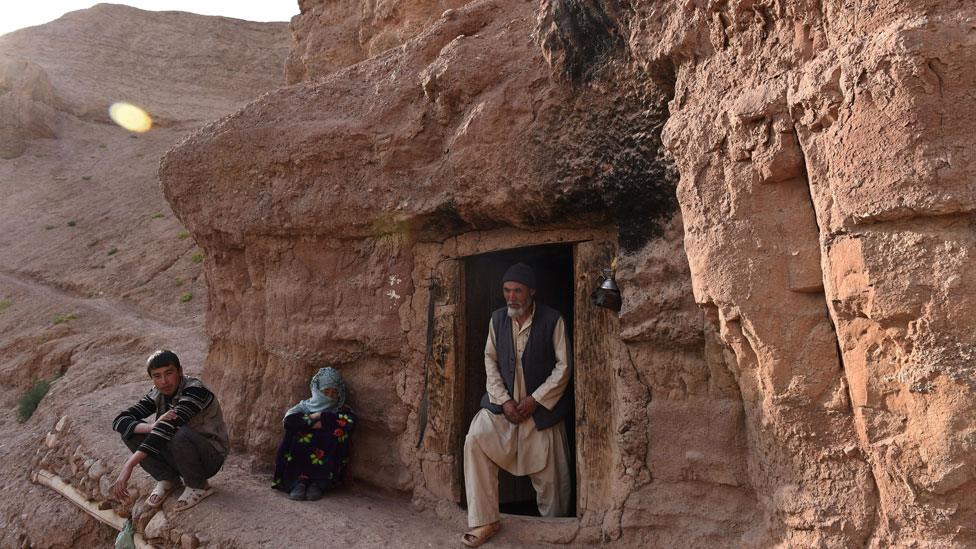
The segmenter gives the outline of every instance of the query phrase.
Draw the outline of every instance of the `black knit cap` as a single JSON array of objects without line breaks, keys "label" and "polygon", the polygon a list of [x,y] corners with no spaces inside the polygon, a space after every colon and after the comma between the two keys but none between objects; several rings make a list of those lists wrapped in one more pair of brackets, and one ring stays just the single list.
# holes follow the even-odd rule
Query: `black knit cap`
[{"label": "black knit cap", "polygon": [[536,289],[536,279],[534,271],[530,266],[521,262],[510,266],[503,276],[502,284],[503,283],[511,281],[521,283],[532,289]]}]

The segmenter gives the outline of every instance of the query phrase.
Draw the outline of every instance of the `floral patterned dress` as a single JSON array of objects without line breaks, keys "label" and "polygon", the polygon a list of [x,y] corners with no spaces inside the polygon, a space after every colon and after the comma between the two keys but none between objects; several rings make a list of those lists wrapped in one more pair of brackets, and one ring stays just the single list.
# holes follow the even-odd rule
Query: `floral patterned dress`
[{"label": "floral patterned dress", "polygon": [[285,434],[277,452],[275,471],[272,481],[272,488],[290,492],[298,480],[316,483],[324,492],[343,483],[345,470],[349,460],[350,436],[356,425],[356,416],[348,406],[344,406],[337,412],[322,412],[320,419],[322,425],[320,429],[313,429],[314,422],[308,414],[292,413],[285,418]]}]

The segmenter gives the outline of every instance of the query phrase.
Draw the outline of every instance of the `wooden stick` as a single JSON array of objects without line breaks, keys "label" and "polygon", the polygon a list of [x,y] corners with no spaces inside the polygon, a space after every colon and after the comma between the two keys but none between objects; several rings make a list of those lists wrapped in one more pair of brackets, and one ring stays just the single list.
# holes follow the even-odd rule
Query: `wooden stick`
[{"label": "wooden stick", "polygon": [[[58,475],[43,469],[31,473],[31,481],[48,487],[60,494],[99,521],[121,532],[124,527],[126,519],[118,515],[111,509],[100,510],[94,502],[87,499],[73,487],[65,482]],[[139,549],[152,549],[152,545],[148,544],[139,533],[134,533],[135,546]]]}]

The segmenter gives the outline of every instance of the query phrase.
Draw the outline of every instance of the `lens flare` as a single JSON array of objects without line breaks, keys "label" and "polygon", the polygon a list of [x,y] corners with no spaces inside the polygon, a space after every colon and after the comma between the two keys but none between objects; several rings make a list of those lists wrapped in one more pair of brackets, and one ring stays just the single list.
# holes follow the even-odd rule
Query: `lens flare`
[{"label": "lens flare", "polygon": [[152,118],[142,109],[129,103],[123,102],[116,102],[109,107],[109,115],[114,122],[126,130],[137,133],[144,133],[150,130],[152,126]]}]

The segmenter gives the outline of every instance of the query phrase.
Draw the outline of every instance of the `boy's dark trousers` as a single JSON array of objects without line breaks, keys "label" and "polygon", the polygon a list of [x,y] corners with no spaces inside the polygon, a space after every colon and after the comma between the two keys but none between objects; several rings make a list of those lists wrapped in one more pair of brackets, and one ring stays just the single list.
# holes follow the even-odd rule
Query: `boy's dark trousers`
[{"label": "boy's dark trousers", "polygon": [[[181,477],[185,485],[192,488],[203,488],[207,486],[207,479],[215,475],[222,466],[224,459],[207,439],[187,426],[182,426],[177,431],[174,437],[168,442],[159,455],[148,454],[140,463],[143,469],[158,481],[178,481]],[[130,450],[135,452],[147,436],[143,434],[134,434],[123,441]]]}]

